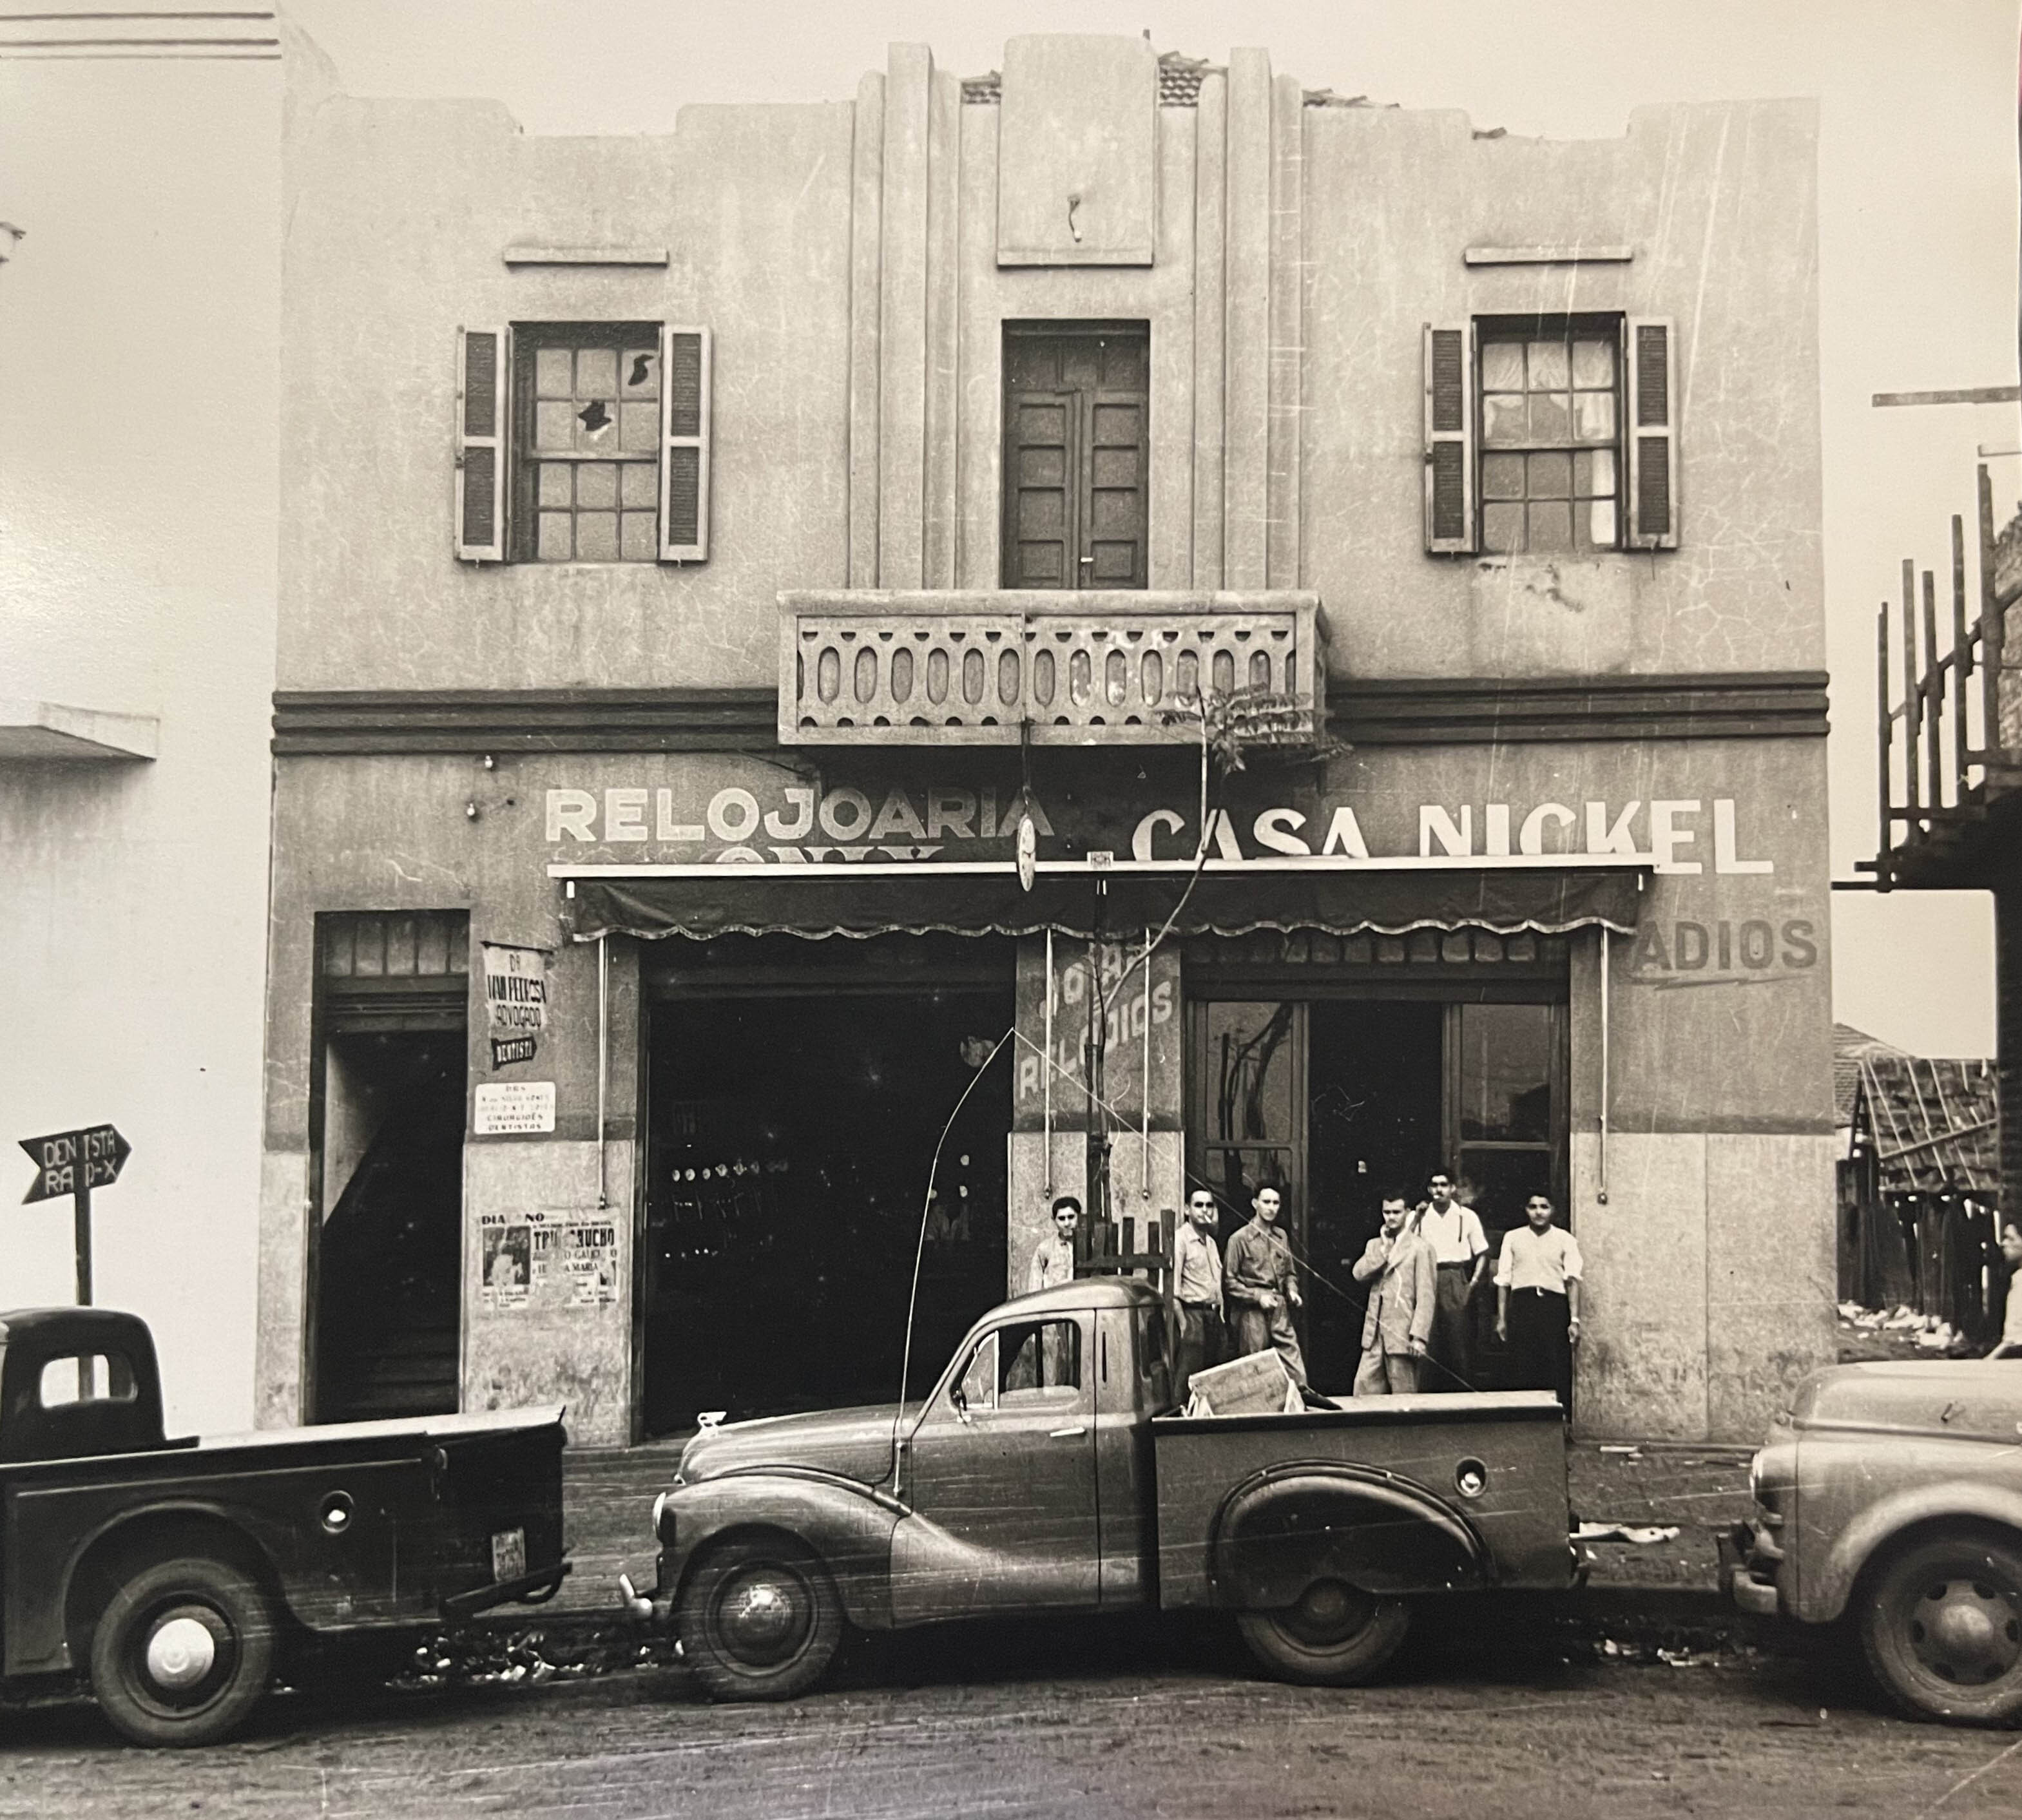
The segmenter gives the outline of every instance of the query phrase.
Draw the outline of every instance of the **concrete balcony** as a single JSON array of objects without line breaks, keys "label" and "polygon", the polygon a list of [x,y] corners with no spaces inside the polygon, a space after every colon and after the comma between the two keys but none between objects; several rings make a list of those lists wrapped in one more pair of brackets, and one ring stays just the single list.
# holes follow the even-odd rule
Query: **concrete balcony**
[{"label": "concrete balcony", "polygon": [[781,595],[779,739],[783,745],[1018,745],[1027,726],[1033,745],[1079,746],[1194,743],[1199,737],[1201,701],[1225,703],[1276,744],[1311,743],[1324,718],[1326,623],[1318,595],[1308,592],[979,591],[797,591]]}]

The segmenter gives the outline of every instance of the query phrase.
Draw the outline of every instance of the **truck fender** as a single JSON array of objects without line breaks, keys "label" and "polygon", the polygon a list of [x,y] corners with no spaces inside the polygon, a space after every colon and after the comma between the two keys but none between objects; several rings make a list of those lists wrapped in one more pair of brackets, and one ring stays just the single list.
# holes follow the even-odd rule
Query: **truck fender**
[{"label": "truck fender", "polygon": [[808,1469],[772,1467],[735,1471],[674,1490],[666,1507],[673,1526],[673,1545],[667,1550],[661,1587],[677,1603],[695,1563],[712,1545],[735,1534],[771,1531],[794,1538],[814,1553],[829,1570],[849,1620],[861,1629],[891,1628],[890,1570],[892,1534],[903,1511],[896,1502],[854,1481]]},{"label": "truck fender", "polygon": [[[1829,1622],[1838,1618],[1846,1607],[1861,1574],[1880,1551],[1912,1526],[1947,1520],[1980,1521],[2008,1529],[2022,1538],[2022,1493],[1980,1480],[1958,1479],[1909,1487],[1862,1510],[1834,1541],[1816,1577],[1805,1571],[1802,1550],[1799,1551],[1798,1616],[1808,1621]],[[1803,1519],[1801,1486],[1798,1519]]]},{"label": "truck fender", "polygon": [[[9,1672],[80,1666],[76,1645],[89,1649],[89,1635],[106,1599],[118,1588],[118,1563],[136,1550],[151,1558],[180,1552],[206,1552],[238,1561],[265,1585],[279,1604],[285,1602],[285,1588],[271,1545],[246,1515],[217,1504],[198,1499],[181,1499],[117,1513],[81,1538],[64,1563],[58,1598],[45,1608],[62,1626],[61,1636],[9,1638]],[[16,1658],[16,1641],[33,1653],[38,1640],[44,1660],[35,1665]]]},{"label": "truck fender", "polygon": [[1268,1610],[1291,1606],[1317,1581],[1332,1577],[1379,1596],[1481,1587],[1491,1577],[1488,1554],[1473,1529],[1458,1514],[1414,1483],[1378,1468],[1330,1461],[1281,1463],[1238,1484],[1224,1501],[1212,1529],[1208,1565],[1212,1602],[1228,1609]]}]

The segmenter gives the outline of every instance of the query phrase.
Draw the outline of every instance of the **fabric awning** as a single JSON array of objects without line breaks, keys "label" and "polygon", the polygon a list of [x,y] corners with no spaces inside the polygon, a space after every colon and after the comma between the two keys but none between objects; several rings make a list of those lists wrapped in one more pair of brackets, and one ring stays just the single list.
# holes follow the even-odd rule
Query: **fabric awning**
[{"label": "fabric awning", "polygon": [[907,877],[808,875],[809,869],[738,866],[711,868],[709,877],[575,877],[564,918],[577,940],[617,933],[648,939],[787,932],[812,939],[913,933],[1020,936],[1053,930],[1074,936],[1159,926],[1180,906],[1175,933],[1236,936],[1260,930],[1397,934],[1425,928],[1557,934],[1590,925],[1633,933],[1646,863],[1612,867],[1459,868],[1436,870],[1204,871],[1191,885],[1186,873],[1108,875],[1099,910],[1095,872],[1042,873],[1028,893],[1010,873],[941,874],[924,865]]}]

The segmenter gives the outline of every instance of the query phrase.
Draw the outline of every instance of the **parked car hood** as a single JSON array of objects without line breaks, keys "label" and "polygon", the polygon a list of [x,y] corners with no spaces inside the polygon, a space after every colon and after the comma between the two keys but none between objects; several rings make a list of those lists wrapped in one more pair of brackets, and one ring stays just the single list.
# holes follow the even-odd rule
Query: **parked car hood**
[{"label": "parked car hood", "polygon": [[1811,1376],[1799,1389],[1792,1413],[1798,1428],[1845,1426],[1954,1438],[1988,1438],[2013,1445],[2022,1429],[2022,1361],[1938,1360],[1875,1362],[1827,1368]]},{"label": "parked car hood", "polygon": [[[679,1468],[683,1480],[692,1483],[738,1469],[769,1465],[794,1466],[830,1472],[871,1486],[892,1476],[894,1407],[889,1403],[746,1421],[704,1430],[688,1444]],[[916,1401],[906,1406],[901,1432],[909,1429],[921,1406]]]}]

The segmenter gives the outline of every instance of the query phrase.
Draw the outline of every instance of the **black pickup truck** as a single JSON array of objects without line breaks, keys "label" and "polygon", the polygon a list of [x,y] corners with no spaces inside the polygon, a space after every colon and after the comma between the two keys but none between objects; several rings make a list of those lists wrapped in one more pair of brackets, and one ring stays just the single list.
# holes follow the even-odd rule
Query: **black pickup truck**
[{"label": "black pickup truck", "polygon": [[422,1635],[498,1604],[549,1597],[570,1570],[562,1552],[561,1407],[178,1439],[165,1436],[158,1366],[149,1330],[135,1315],[93,1308],[53,1308],[0,1314],[0,1698],[60,1692],[83,1679],[117,1730],[142,1745],[196,1745],[221,1738],[243,1721],[278,1676],[300,1686],[346,1672],[388,1672]]}]

